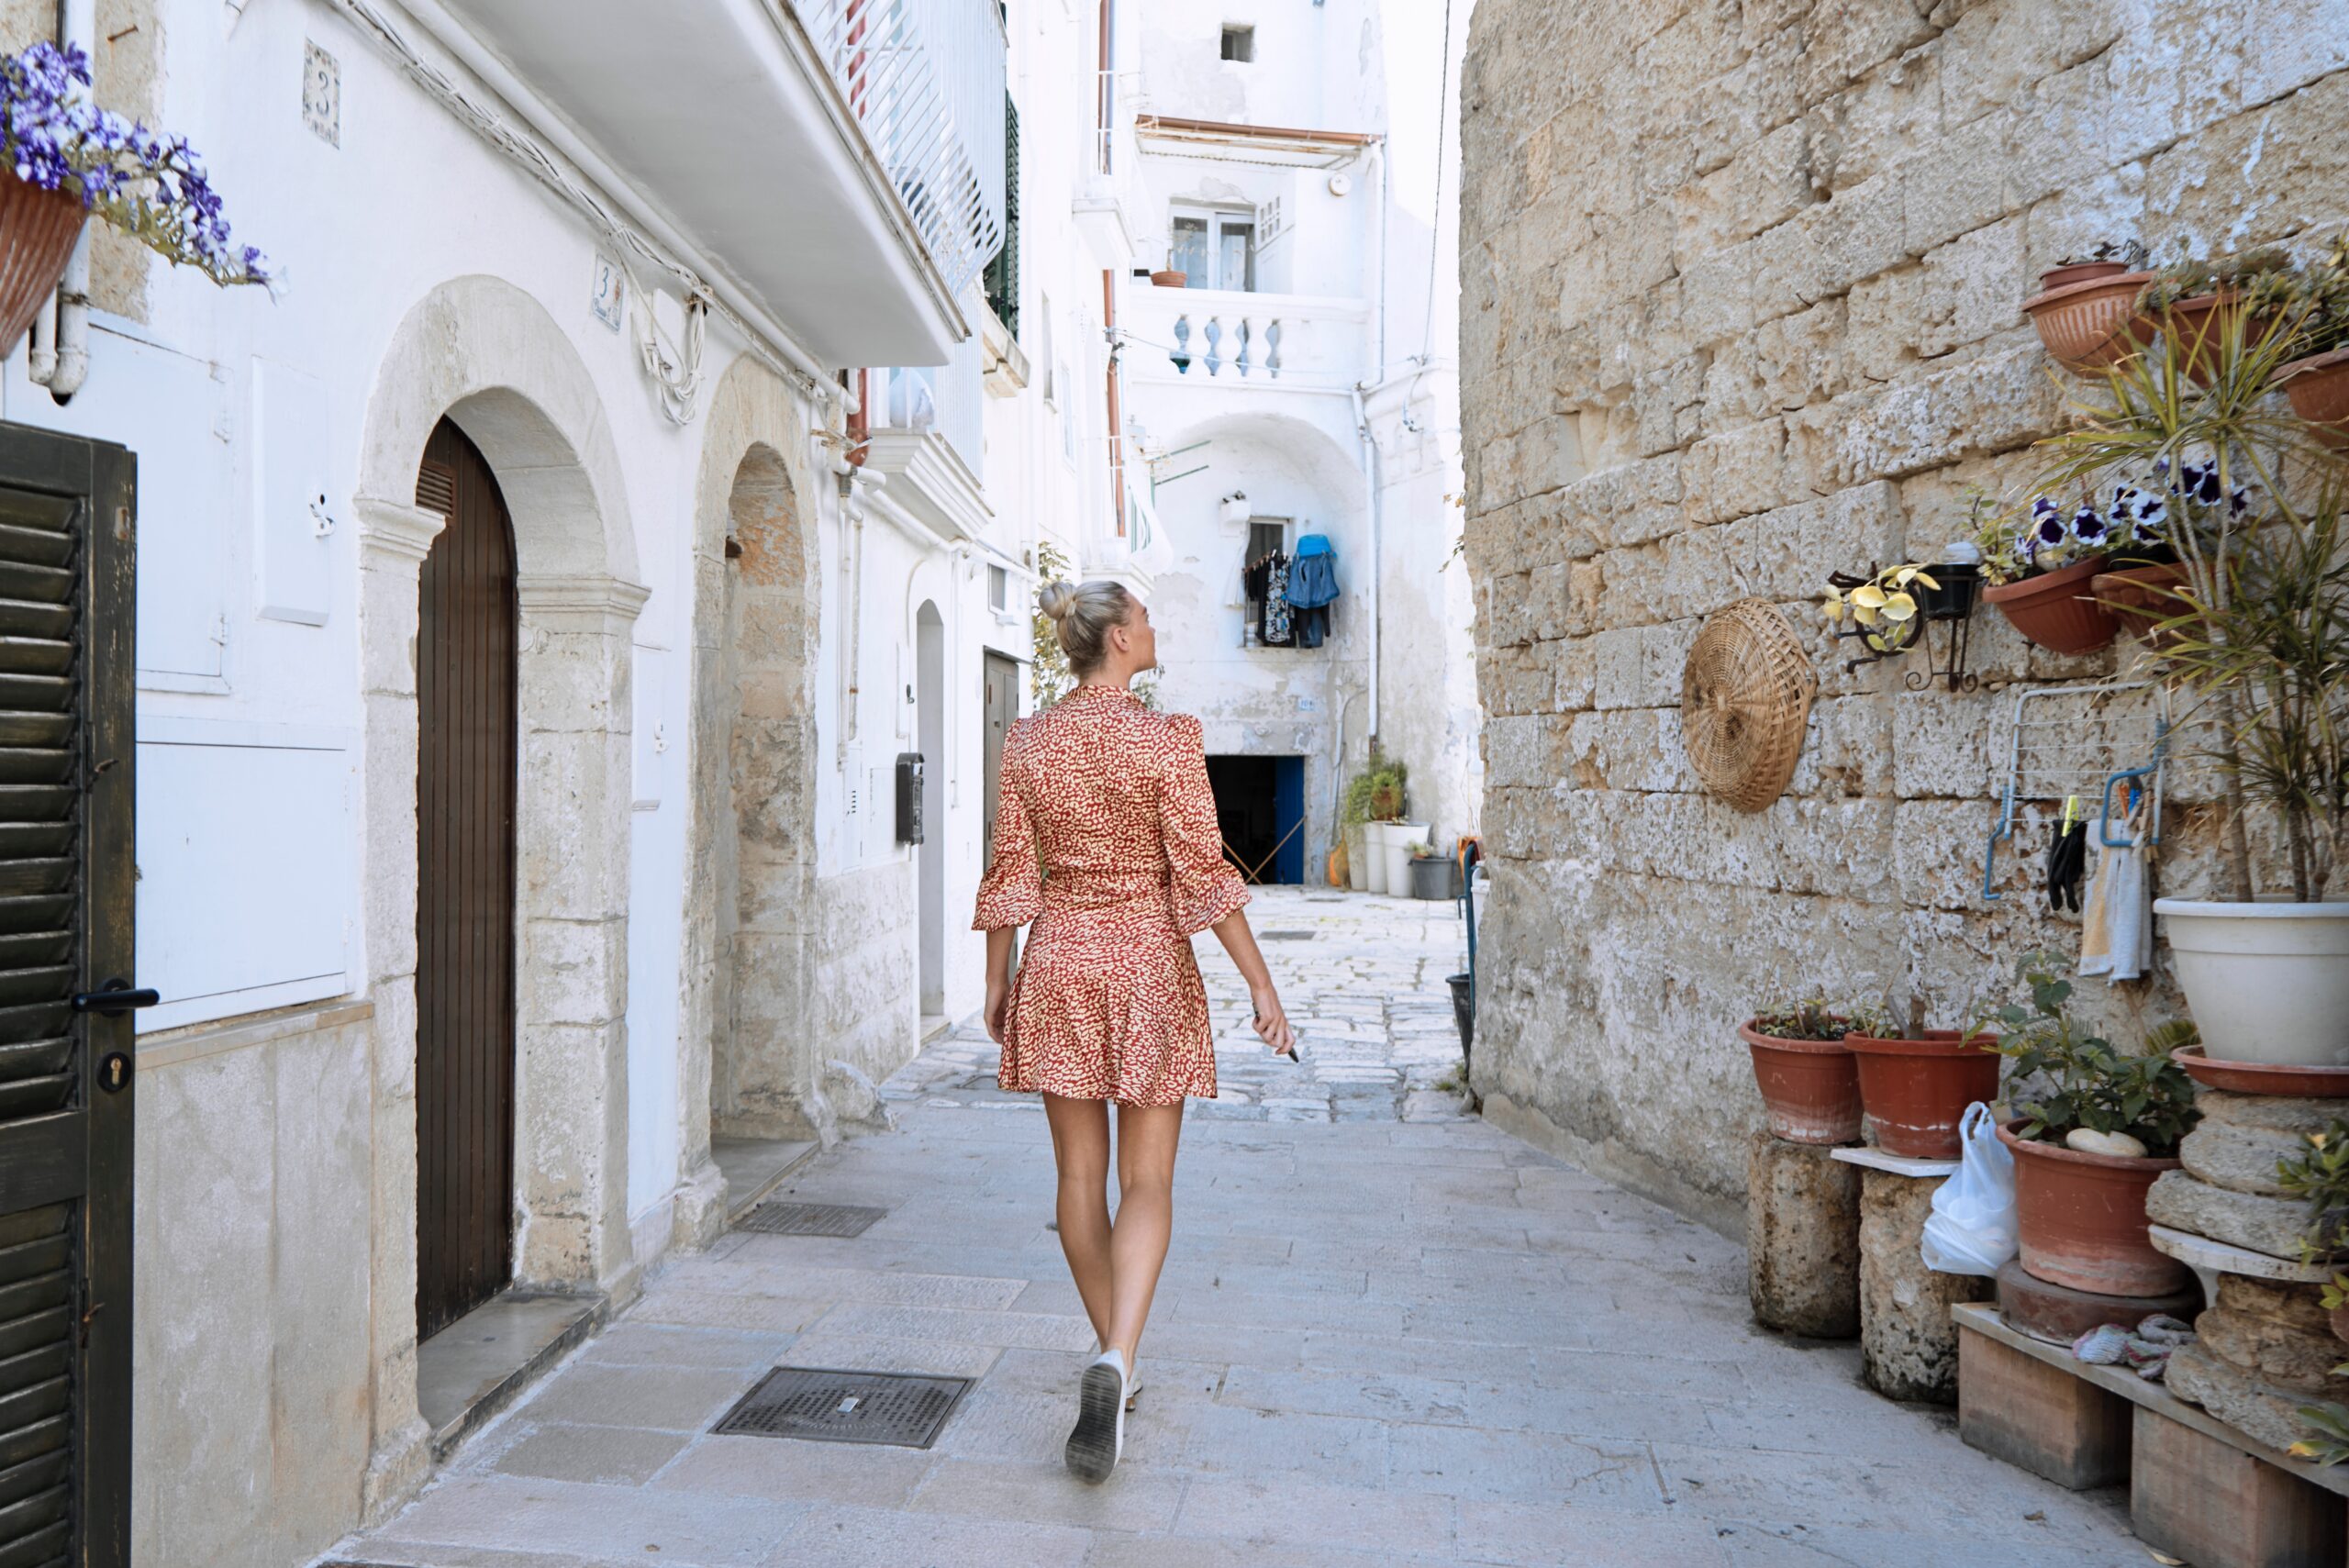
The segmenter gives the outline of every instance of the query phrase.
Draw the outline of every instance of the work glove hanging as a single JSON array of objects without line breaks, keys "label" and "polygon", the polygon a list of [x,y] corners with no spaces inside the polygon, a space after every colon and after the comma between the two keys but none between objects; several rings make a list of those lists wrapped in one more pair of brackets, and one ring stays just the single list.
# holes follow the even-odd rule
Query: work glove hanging
[{"label": "work glove hanging", "polygon": [[2058,827],[2051,839],[2046,865],[2047,886],[2051,910],[2077,912],[2081,909],[2080,886],[2086,871],[2087,824],[2084,821]]}]

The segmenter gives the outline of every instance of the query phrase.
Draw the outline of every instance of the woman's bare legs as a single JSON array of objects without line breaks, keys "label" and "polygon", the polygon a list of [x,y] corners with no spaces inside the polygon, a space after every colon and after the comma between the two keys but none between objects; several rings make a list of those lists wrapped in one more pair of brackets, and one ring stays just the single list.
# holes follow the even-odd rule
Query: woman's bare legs
[{"label": "woman's bare legs", "polygon": [[1108,1344],[1113,1297],[1112,1229],[1105,1191],[1110,1154],[1109,1128],[1104,1101],[1071,1098],[1046,1092],[1043,1097],[1058,1169],[1057,1223],[1062,1247],[1085,1308],[1101,1342]]},{"label": "woman's bare legs", "polygon": [[1111,1237],[1112,1291],[1108,1329],[1102,1343],[1120,1349],[1129,1375],[1135,1365],[1137,1351],[1169,1244],[1172,1222],[1172,1182],[1183,1115],[1183,1104],[1119,1106],[1117,1151],[1120,1197]]}]

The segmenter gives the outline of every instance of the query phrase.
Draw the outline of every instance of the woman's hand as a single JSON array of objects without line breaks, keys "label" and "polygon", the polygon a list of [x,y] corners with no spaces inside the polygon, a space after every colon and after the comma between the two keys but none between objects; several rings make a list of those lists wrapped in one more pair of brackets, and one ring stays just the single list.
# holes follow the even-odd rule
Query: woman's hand
[{"label": "woman's hand", "polygon": [[1006,1029],[1010,995],[1008,984],[999,979],[988,984],[984,1013],[986,1030],[991,1040],[999,1046],[1006,1043]]},{"label": "woman's hand", "polygon": [[1294,1034],[1276,993],[1268,980],[1260,985],[1251,988],[1253,1011],[1252,1026],[1270,1049],[1276,1053],[1296,1059]]}]

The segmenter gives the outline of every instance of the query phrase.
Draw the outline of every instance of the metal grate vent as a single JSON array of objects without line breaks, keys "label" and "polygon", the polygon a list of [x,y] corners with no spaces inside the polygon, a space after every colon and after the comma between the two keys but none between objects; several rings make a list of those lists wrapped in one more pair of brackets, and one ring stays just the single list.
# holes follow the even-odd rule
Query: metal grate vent
[{"label": "metal grate vent", "polygon": [[772,1234],[852,1238],[860,1235],[888,1212],[885,1208],[779,1202],[763,1203],[736,1223],[736,1228]]},{"label": "metal grate vent", "polygon": [[968,1378],[787,1367],[771,1371],[711,1429],[718,1434],[748,1435],[928,1449],[974,1381]]}]

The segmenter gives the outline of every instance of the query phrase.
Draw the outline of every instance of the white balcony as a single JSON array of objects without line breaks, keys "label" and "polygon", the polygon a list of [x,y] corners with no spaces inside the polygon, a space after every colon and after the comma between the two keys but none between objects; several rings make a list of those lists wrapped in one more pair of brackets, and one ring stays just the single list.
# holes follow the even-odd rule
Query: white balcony
[{"label": "white balcony", "polygon": [[1005,46],[994,0],[440,0],[452,17],[698,251],[707,265],[786,328],[818,359],[830,365],[939,364],[974,330],[956,300],[1003,241]]},{"label": "white balcony", "polygon": [[1357,298],[1148,286],[1138,282],[1125,290],[1119,320],[1129,339],[1121,361],[1128,381],[1207,390],[1344,393],[1371,373],[1370,304]]}]

